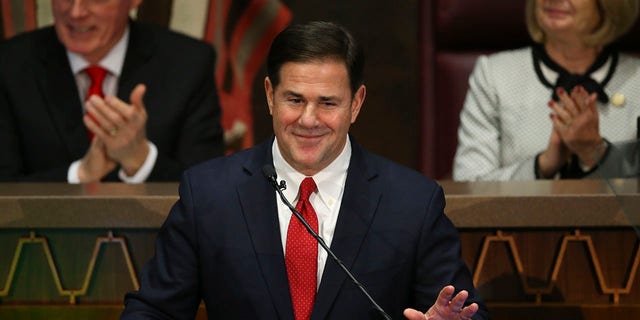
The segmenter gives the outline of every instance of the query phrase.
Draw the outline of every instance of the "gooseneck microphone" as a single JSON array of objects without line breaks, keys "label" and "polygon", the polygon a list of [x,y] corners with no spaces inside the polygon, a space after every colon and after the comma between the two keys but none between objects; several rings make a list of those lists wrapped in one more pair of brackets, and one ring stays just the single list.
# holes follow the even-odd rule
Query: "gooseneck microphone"
[{"label": "gooseneck microphone", "polygon": [[283,180],[278,183],[277,176],[274,166],[270,164],[265,164],[262,169],[263,174],[278,193],[281,200],[304,226],[308,232],[308,233],[312,235],[320,245],[328,254],[340,267],[357,287],[359,288],[368,299],[376,310],[387,320],[392,320],[392,318],[380,307],[363,286],[353,275],[344,264],[332,251],[326,244],[323,238],[317,233],[316,233],[302,216],[286,198],[283,193],[282,190],[286,189],[286,182]]}]

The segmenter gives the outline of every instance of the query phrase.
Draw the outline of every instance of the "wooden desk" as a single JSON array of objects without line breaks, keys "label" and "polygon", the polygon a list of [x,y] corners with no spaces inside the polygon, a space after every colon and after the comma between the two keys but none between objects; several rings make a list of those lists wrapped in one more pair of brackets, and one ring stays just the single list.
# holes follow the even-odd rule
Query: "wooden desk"
[{"label": "wooden desk", "polygon": [[637,180],[613,180],[609,183],[601,180],[574,180],[569,181],[483,182],[466,183],[442,182],[447,198],[446,213],[459,229],[463,245],[463,256],[474,274],[474,282],[488,303],[493,319],[608,319],[640,319],[640,283],[638,273],[640,258],[637,235],[631,227],[630,221],[638,222],[640,195]]},{"label": "wooden desk", "polygon": [[[441,182],[447,197],[446,213],[459,229],[463,243],[463,257],[472,270],[476,284],[490,307],[493,319],[602,319],[606,315],[618,319],[640,319],[640,279],[637,275],[640,256],[637,237],[621,205],[639,210],[640,196],[637,180],[613,180],[618,197],[604,180],[575,181],[481,182],[469,183]],[[24,317],[50,319],[52,314],[65,318],[118,319],[124,292],[134,289],[142,266],[152,256],[155,234],[177,197],[177,184],[148,184],[140,185],[106,184],[75,185],[59,184],[0,184],[0,319]]]}]

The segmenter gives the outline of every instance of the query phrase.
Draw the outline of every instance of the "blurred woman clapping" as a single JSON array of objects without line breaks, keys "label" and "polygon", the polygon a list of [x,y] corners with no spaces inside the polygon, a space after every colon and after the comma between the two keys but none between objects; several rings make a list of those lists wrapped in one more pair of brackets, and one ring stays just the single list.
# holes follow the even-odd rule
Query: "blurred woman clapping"
[{"label": "blurred woman clapping", "polygon": [[636,120],[640,113],[640,59],[619,53],[612,44],[632,26],[638,16],[638,0],[527,0],[526,9],[527,27],[535,44],[529,47],[482,56],[477,61],[469,82],[470,86],[462,112],[453,174],[455,180],[520,180],[542,178],[581,178],[593,172],[606,158],[610,147],[608,143],[636,138]]}]

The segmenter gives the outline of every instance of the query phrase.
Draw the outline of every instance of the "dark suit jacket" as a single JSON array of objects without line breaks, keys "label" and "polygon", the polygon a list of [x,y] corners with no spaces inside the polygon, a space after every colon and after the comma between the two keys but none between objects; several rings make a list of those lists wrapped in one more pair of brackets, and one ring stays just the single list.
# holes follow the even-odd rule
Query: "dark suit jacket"
[{"label": "dark suit jacket", "polygon": [[[185,172],[180,187],[180,199],[174,206],[160,232],[156,244],[156,254],[144,268],[140,290],[126,295],[123,319],[143,319],[150,318],[193,319],[201,299],[205,302],[209,319],[294,319],[280,235],[275,191],[260,171],[263,165],[272,162],[271,141],[248,150],[207,162]],[[434,302],[440,290],[447,284],[470,291],[469,303],[477,302],[482,306],[475,319],[486,319],[487,311],[473,286],[470,274],[460,255],[461,248],[457,231],[443,212],[445,203],[442,189],[433,181],[415,172],[366,151],[353,141],[353,149],[342,202],[331,248],[368,290],[381,307],[395,319],[403,319],[402,312],[407,306],[426,311]],[[315,301],[312,319],[374,319],[379,318],[363,294],[346,276],[334,261],[328,258]]]},{"label": "dark suit jacket", "polygon": [[[66,181],[69,165],[87,152],[90,143],[87,130],[82,121],[83,111],[77,87],[63,46],[59,41],[52,26],[17,36],[0,44],[0,181]],[[148,85],[144,100],[148,112],[147,137],[158,147],[159,155],[148,181],[178,180],[184,168],[223,153],[222,132],[220,121],[221,112],[214,80],[215,51],[205,43],[159,28],[131,22],[129,43],[118,87],[118,98],[128,102],[131,91],[139,82]],[[118,180],[115,170],[106,180]]]}]

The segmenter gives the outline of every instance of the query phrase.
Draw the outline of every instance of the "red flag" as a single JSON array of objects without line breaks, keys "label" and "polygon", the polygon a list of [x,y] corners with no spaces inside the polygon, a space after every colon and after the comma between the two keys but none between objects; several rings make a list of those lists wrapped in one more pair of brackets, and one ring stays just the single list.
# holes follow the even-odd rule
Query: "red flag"
[{"label": "red flag", "polygon": [[36,28],[36,9],[35,0],[1,0],[0,5],[0,10],[2,13],[2,25],[4,33],[4,38],[7,39],[21,32],[32,30]]},{"label": "red flag", "polygon": [[229,152],[253,146],[253,122],[251,102],[252,86],[257,73],[266,57],[270,45],[274,37],[287,26],[291,19],[291,13],[289,9],[277,0],[210,0],[209,10],[204,40],[212,43],[217,50],[216,79],[223,113],[222,120],[222,125],[225,130],[225,141]]}]

